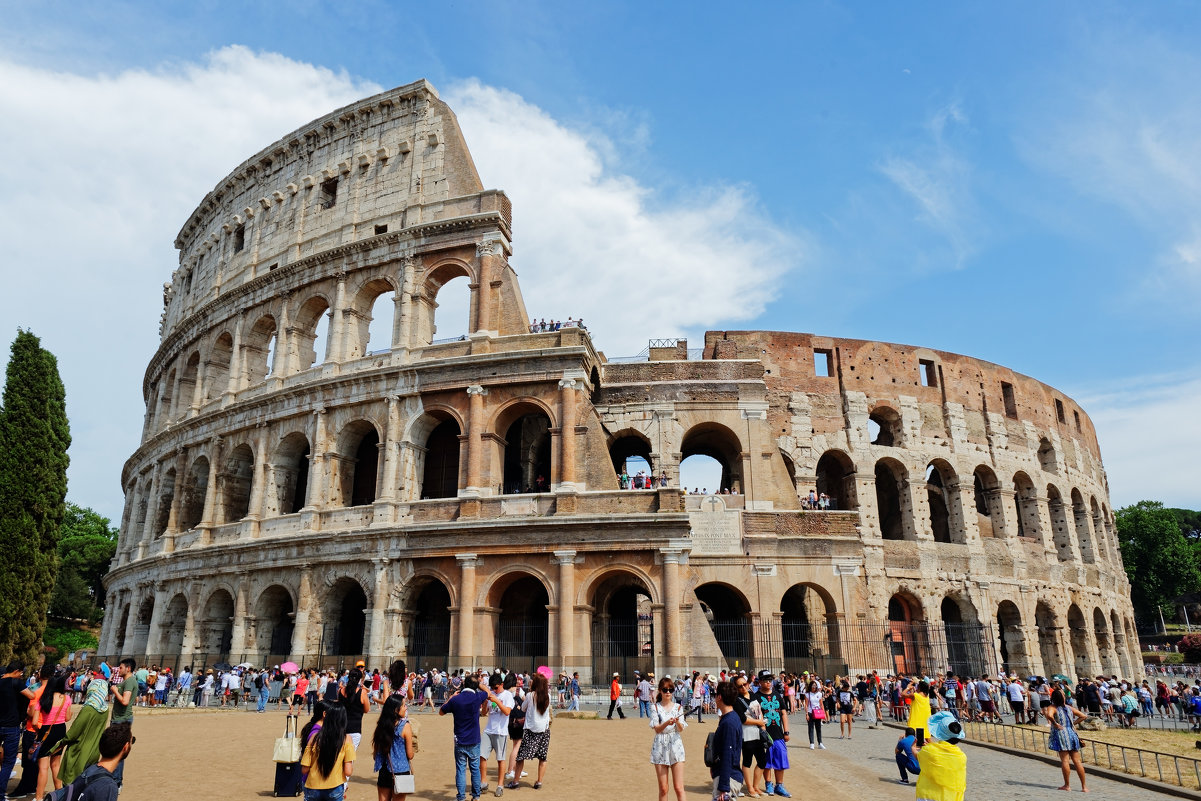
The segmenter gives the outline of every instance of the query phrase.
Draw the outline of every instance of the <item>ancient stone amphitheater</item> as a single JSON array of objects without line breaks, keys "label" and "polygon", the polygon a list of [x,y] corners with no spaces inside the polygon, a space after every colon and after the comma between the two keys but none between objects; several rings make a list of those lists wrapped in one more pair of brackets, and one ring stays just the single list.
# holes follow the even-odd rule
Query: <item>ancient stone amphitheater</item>
[{"label": "ancient stone amphitheater", "polygon": [[[618,670],[737,666],[800,669],[1129,674],[1138,665],[1131,607],[1095,432],[1085,412],[1062,392],[996,364],[918,347],[795,333],[711,330],[693,352],[684,341],[653,342],[643,358],[608,360],[579,325],[532,333],[511,255],[511,206],[504,192],[484,189],[453,113],[429,84],[420,81],[355,103],[302,127],[242,163],[205,197],[178,234],[179,264],[165,288],[160,346],[146,369],[144,438],[122,472],[125,507],[99,654],[167,663],[276,662],[335,665],[364,656],[376,664],[400,655],[420,665],[550,665],[592,677]],[[679,488],[681,463],[690,458],[717,460],[725,494],[692,495]],[[439,319],[440,291],[457,278],[469,287],[468,320]],[[666,486],[621,490],[618,472],[635,462],[667,476]],[[803,509],[810,489],[831,499],[827,510]],[[450,341],[436,337],[436,325],[466,332]]]}]

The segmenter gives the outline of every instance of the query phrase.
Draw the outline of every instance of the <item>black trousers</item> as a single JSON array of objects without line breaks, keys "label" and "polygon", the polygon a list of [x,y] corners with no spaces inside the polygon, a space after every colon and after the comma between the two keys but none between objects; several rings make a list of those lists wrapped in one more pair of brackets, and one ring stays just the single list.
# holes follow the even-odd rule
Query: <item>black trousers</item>
[{"label": "black trousers", "polygon": [[36,789],[36,783],[38,771],[37,763],[28,759],[29,751],[37,734],[26,730],[22,732],[21,745],[20,751],[21,755],[22,774],[18,784],[11,795],[32,794]]},{"label": "black trousers", "polygon": [[617,706],[617,699],[611,700],[607,718],[611,719],[615,710],[621,719],[625,718],[622,708]]}]

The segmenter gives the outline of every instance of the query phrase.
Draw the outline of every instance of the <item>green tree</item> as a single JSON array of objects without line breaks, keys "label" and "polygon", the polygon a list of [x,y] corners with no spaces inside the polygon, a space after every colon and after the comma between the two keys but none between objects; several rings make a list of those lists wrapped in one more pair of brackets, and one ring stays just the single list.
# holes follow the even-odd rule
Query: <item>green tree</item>
[{"label": "green tree", "polygon": [[1201,541],[1201,511],[1174,508],[1168,510],[1174,515],[1182,533],[1190,542],[1196,543]]},{"label": "green tree", "polygon": [[67,502],[64,519],[60,529],[58,547],[58,570],[50,605],[50,613],[57,617],[97,619],[105,601],[103,580],[116,550],[118,530],[112,527],[110,520],[91,509]]},{"label": "green tree", "polygon": [[70,433],[65,404],[65,392],[53,354],[41,347],[39,338],[26,331],[19,331],[11,347],[0,413],[0,554],[0,664],[15,656],[33,664],[38,661],[50,598],[55,579],[57,542],[64,512]]},{"label": "green tree", "polygon": [[1119,509],[1115,515],[1121,553],[1131,586],[1132,603],[1137,613],[1148,618],[1157,618],[1161,608],[1180,595],[1197,590],[1201,585],[1201,571],[1196,553],[1185,538],[1172,511],[1159,502],[1142,501],[1137,504]]}]

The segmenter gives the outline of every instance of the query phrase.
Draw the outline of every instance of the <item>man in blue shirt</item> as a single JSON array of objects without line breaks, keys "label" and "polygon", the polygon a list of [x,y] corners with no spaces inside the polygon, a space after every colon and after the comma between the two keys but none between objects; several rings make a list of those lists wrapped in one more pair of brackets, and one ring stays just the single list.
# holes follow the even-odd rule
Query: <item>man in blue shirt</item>
[{"label": "man in blue shirt", "polygon": [[742,756],[742,724],[734,708],[737,690],[732,682],[724,681],[717,684],[716,695],[718,710],[721,715],[712,745],[713,764],[710,770],[713,779],[712,798],[716,801],[728,801],[735,796],[742,786],[741,760]]},{"label": "man in blue shirt", "polygon": [[899,783],[909,784],[908,773],[916,774],[920,774],[920,766],[913,750],[916,737],[916,730],[908,726],[899,740],[894,750],[895,758],[900,774]]},{"label": "man in blue shirt", "polygon": [[439,715],[452,714],[454,722],[454,751],[456,766],[456,779],[457,801],[466,801],[466,772],[469,765],[471,772],[471,801],[478,801],[482,791],[480,765],[480,752],[481,738],[479,725],[481,706],[487,701],[499,701],[498,697],[489,690],[480,688],[479,678],[475,673],[463,680],[462,689],[444,702],[439,708]]},{"label": "man in blue shirt", "polygon": [[578,672],[574,672],[571,680],[569,690],[570,696],[570,703],[567,710],[579,711],[580,684]]}]

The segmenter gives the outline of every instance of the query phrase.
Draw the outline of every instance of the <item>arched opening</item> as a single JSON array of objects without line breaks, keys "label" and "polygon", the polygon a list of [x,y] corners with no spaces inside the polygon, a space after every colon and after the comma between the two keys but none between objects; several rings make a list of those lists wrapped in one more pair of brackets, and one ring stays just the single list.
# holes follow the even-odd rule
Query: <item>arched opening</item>
[{"label": "arched opening", "polygon": [[1059,489],[1050,483],[1047,487],[1048,509],[1053,532],[1053,539],[1059,561],[1066,562],[1073,560],[1072,532],[1068,522],[1066,508]]},{"label": "arched opening", "polygon": [[461,429],[455,418],[448,417],[436,425],[426,439],[421,494],[422,499],[452,498],[457,496],[459,488]]},{"label": "arched opening", "polygon": [[883,446],[900,447],[902,443],[902,422],[899,413],[893,408],[886,406],[878,406],[870,412],[868,420],[868,432],[870,444]]},{"label": "arched opening", "polygon": [[891,459],[882,459],[875,464],[875,489],[881,537],[887,540],[901,540],[906,538],[906,529],[902,506],[902,491],[905,483],[903,466]]},{"label": "arched opening", "polygon": [[233,350],[233,338],[229,332],[223,332],[216,340],[210,354],[206,367],[204,384],[205,388],[204,396],[206,401],[218,399],[228,390]]},{"label": "arched opening", "polygon": [[934,540],[941,543],[947,543],[964,540],[960,532],[954,532],[960,536],[952,537],[951,507],[959,499],[951,497],[948,486],[953,486],[956,481],[954,472],[946,462],[939,460],[928,465],[925,476],[927,501],[931,528]]},{"label": "arched opening", "polygon": [[359,292],[352,307],[356,312],[354,333],[356,342],[352,347],[351,357],[390,352],[394,342],[394,313],[396,304],[394,287],[385,279],[380,278],[367,283]]},{"label": "arched opening", "polygon": [[534,670],[538,665],[548,664],[549,648],[549,614],[547,608],[550,602],[548,593],[542,582],[532,575],[522,573],[516,575],[500,595],[497,604],[498,611],[496,634],[496,656],[499,664],[518,670]]},{"label": "arched opening", "polygon": [[724,468],[723,464],[716,459],[709,456],[697,454],[682,460],[680,466],[680,488],[688,493],[718,494],[721,490],[721,485]]},{"label": "arched opening", "polygon": [[465,274],[450,279],[438,288],[432,306],[431,342],[435,344],[465,339],[471,328],[471,299],[470,280]]},{"label": "arched opening", "polygon": [[654,668],[654,632],[651,594],[640,578],[626,571],[614,571],[600,580],[592,593],[593,620],[592,627],[593,677],[606,677],[617,671],[624,676],[632,676],[634,670],[647,671]]},{"label": "arched opening", "polygon": [[547,492],[550,488],[551,462],[551,450],[550,419],[541,409],[530,404],[522,404],[504,416],[511,420],[513,414],[520,415],[504,428],[503,477],[503,493]]},{"label": "arched opening", "polygon": [[1071,492],[1072,509],[1081,558],[1086,563],[1090,564],[1095,563],[1095,559],[1089,513],[1082,496],[1078,489],[1073,488]]},{"label": "arched opening", "polygon": [[190,355],[181,374],[179,394],[180,395],[177,406],[177,416],[181,418],[186,417],[190,410],[195,397],[200,361],[200,354],[197,350]]},{"label": "arched opening", "polygon": [[152,596],[144,599],[138,607],[133,634],[132,652],[140,655],[145,654],[148,642],[149,632],[156,600]]},{"label": "arched opening", "polygon": [[886,636],[892,660],[893,672],[908,675],[926,672],[935,666],[929,664],[929,635],[920,601],[905,591],[893,595],[888,603],[889,630]]},{"label": "arched opening", "polygon": [[1101,663],[1102,674],[1110,675],[1118,671],[1113,644],[1104,612],[1099,608],[1094,608],[1093,617],[1093,623],[1094,635]]},{"label": "arched opening", "polygon": [[[616,433],[609,441],[609,454],[620,485],[623,475],[626,479],[622,488],[649,488],[648,477],[652,474],[651,455],[651,447],[649,441],[639,433],[630,431]],[[641,479],[638,483],[644,485],[635,487],[634,479],[638,477],[639,471],[643,472]]]},{"label": "arched opening", "polygon": [[421,585],[412,603],[413,616],[409,636],[407,654],[411,666],[443,666],[449,663],[451,618],[450,614],[451,598],[448,590],[442,582],[429,577]]},{"label": "arched opening", "polygon": [[1015,507],[1019,537],[1035,540],[1040,538],[1040,529],[1037,496],[1034,486],[1028,475],[1023,472],[1017,472],[1014,477],[1013,482],[1015,497]]},{"label": "arched opening", "polygon": [[150,492],[151,486],[148,479],[143,485],[139,493],[133,517],[133,523],[130,540],[133,546],[142,540],[144,534],[146,521],[149,511]]},{"label": "arched opening", "polygon": [[1024,678],[1034,671],[1027,654],[1020,610],[1013,602],[1006,600],[998,604],[997,619],[998,631],[1000,635],[1000,652],[1003,674],[1016,674]]},{"label": "arched opening", "polygon": [[1043,601],[1039,601],[1036,606],[1035,623],[1038,634],[1040,655],[1043,666],[1043,674],[1049,676],[1062,670],[1062,660],[1059,641],[1060,624],[1057,617],[1049,605]]},{"label": "arched opening", "polygon": [[176,382],[176,371],[172,369],[163,383],[159,397],[159,408],[157,420],[158,427],[162,427],[173,419],[173,406],[174,390]]},{"label": "arched opening", "polygon": [[367,598],[364,590],[357,581],[344,577],[337,580],[330,589],[325,611],[325,621],[323,626],[321,650],[323,654],[339,656],[358,656],[364,654],[364,637],[366,629],[366,618]]},{"label": "arched opening", "polygon": [[329,355],[329,332],[331,321],[330,305],[324,297],[314,296],[306,301],[297,312],[294,330],[294,346],[297,356],[297,369],[302,371],[324,363]]},{"label": "arched opening", "polygon": [[225,589],[218,589],[208,599],[202,615],[202,622],[199,626],[199,636],[200,650],[209,664],[219,662],[230,653],[232,645],[233,618],[235,609],[233,597]]},{"label": "arched opening", "polygon": [[244,338],[243,344],[245,372],[244,380],[246,386],[253,386],[265,380],[272,368],[270,360],[276,335],[276,323],[273,316],[265,315],[258,320]]},{"label": "arched opening", "polygon": [[982,537],[999,537],[1002,533],[1003,519],[1002,502],[1000,491],[1000,485],[994,472],[986,466],[980,465],[975,470],[973,475],[975,510],[978,528]]},{"label": "arched opening", "polygon": [[126,635],[131,608],[130,604],[124,604],[117,629],[115,633],[116,635],[114,642],[116,651],[121,653],[126,651]]},{"label": "arched opening", "polygon": [[1090,662],[1087,624],[1084,615],[1076,604],[1072,604],[1068,611],[1068,623],[1070,638],[1070,643],[1073,654],[1074,677],[1092,675],[1095,671],[1090,670]]},{"label": "arched opening", "polygon": [[340,506],[361,506],[373,503],[376,498],[379,467],[379,435],[374,425],[366,421],[360,420],[347,425],[341,436],[338,450],[341,458],[337,462],[338,485],[340,492]]},{"label": "arched opening", "polygon": [[183,488],[183,496],[181,500],[179,527],[180,531],[187,531],[196,527],[202,520],[208,489],[208,479],[210,467],[208,457],[200,456],[193,460],[189,468]]},{"label": "arched opening", "polygon": [[812,585],[802,583],[794,585],[786,591],[780,602],[783,669],[799,674],[807,670],[820,675],[831,675],[845,672],[846,665],[840,658],[839,638],[833,603],[823,592]]},{"label": "arched opening", "polygon": [[590,376],[590,399],[594,406],[600,403],[602,392],[600,372],[596,366],[591,369]]},{"label": "arched opening", "polygon": [[[750,605],[741,592],[725,584],[713,582],[698,586],[695,590],[700,609],[709,625],[713,640],[706,642],[697,630],[693,630],[694,651],[699,643],[704,643],[693,656],[696,661],[705,664],[750,664],[753,657],[751,614]],[[706,653],[715,648],[717,653]]]},{"label": "arched opening", "polygon": [[252,487],[254,458],[253,452],[248,444],[241,444],[235,448],[225,460],[225,468],[220,478],[222,493],[222,498],[220,523],[229,523],[239,521],[246,517],[249,512],[249,506]]},{"label": "arched opening", "polygon": [[1130,675],[1131,667],[1126,647],[1127,643],[1120,619],[1115,609],[1110,611],[1110,629],[1113,639],[1113,646],[1116,653],[1116,659],[1122,675]]},{"label": "arched opening", "polygon": [[1101,512],[1101,509],[1095,496],[1090,498],[1090,507],[1092,519],[1092,531],[1095,532],[1095,542],[1097,554],[1103,559],[1106,558],[1105,535],[1105,522]]},{"label": "arched opening", "polygon": [[188,603],[186,597],[180,593],[172,597],[167,607],[166,613],[163,617],[161,642],[163,656],[175,656],[182,652],[188,612]]},{"label": "arched opening", "polygon": [[161,537],[167,530],[170,520],[170,515],[176,490],[176,470],[172,467],[163,474],[160,485],[154,530],[156,538]]},{"label": "arched opening", "polygon": [[989,672],[988,667],[992,664],[991,653],[991,643],[986,643],[984,636],[984,627],[979,621],[975,607],[970,600],[963,596],[945,596],[941,604],[940,609],[946,645],[947,668],[962,677],[982,675]]},{"label": "arched opening", "polygon": [[717,461],[722,468],[716,485],[701,484],[713,494],[726,489],[745,493],[742,471],[742,446],[739,438],[733,431],[721,424],[710,422],[696,425],[685,434],[681,446],[681,487],[693,484],[691,478],[686,479],[700,464],[685,466],[692,456],[705,456]]},{"label": "arched opening", "polygon": [[271,585],[260,595],[255,608],[255,644],[260,655],[272,658],[282,658],[290,653],[294,626],[294,606],[291,593],[281,585]]},{"label": "arched opening", "polygon": [[307,506],[307,499],[310,465],[310,447],[306,435],[300,432],[292,432],[283,438],[277,448],[273,462],[275,485],[275,498],[276,514],[283,515],[296,513]]},{"label": "arched opening", "polygon": [[825,494],[829,499],[829,509],[834,510],[858,510],[855,475],[855,465],[844,452],[836,450],[831,450],[824,453],[818,461],[816,468],[816,489],[819,495]]},{"label": "arched opening", "polygon": [[1041,438],[1037,454],[1039,463],[1043,471],[1053,473],[1057,473],[1058,470],[1056,453],[1052,444],[1047,437]]}]

